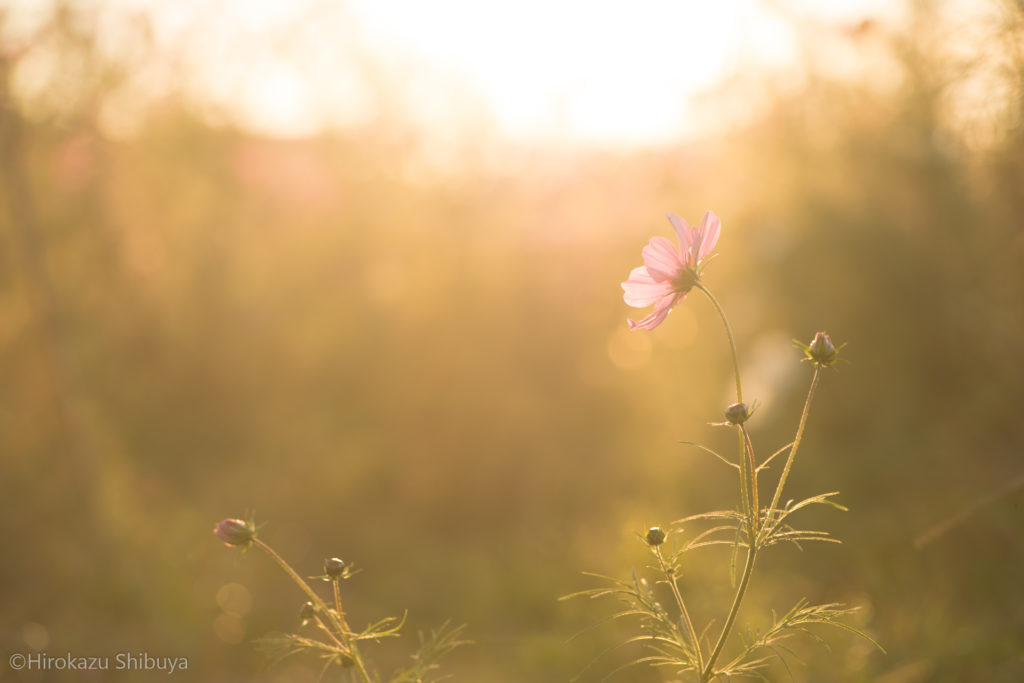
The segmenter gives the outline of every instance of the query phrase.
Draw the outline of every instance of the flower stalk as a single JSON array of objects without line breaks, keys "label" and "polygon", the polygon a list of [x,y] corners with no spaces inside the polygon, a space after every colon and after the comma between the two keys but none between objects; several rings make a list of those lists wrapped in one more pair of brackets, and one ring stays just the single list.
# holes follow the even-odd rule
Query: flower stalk
[{"label": "flower stalk", "polygon": [[812,401],[820,379],[822,365],[816,365],[814,373],[799,422],[794,440],[772,499],[768,509],[769,516],[776,510],[781,499],[782,492],[788,477],[797,452],[801,444]]},{"label": "flower stalk", "polygon": [[677,582],[677,573],[674,567],[668,567],[660,547],[656,546],[654,552],[670,587],[679,610],[699,668],[703,668],[703,657],[698,637]]},{"label": "flower stalk", "polygon": [[738,358],[738,354],[734,336],[730,325],[728,319],[722,306],[709,290],[702,283],[698,283],[694,286],[703,293],[710,301],[718,313],[723,323],[728,338],[733,366],[736,389],[736,403],[743,403],[741,378]]},{"label": "flower stalk", "polygon": [[[786,648],[776,644],[796,634],[807,633],[807,624],[833,624],[875,642],[839,619],[852,611],[837,604],[811,605],[804,599],[755,636],[745,639],[741,653],[719,664],[734,628],[760,554],[770,546],[785,542],[834,541],[826,532],[794,529],[789,520],[791,514],[811,504],[826,504],[846,509],[830,500],[834,493],[822,494],[780,508],[783,492],[804,436],[811,405],[824,367],[832,367],[839,359],[840,350],[824,332],[817,333],[809,345],[796,342],[806,361],[816,365],[793,441],[759,464],[746,424],[757,406],[744,404],[736,340],[723,306],[700,279],[720,233],[720,220],[708,211],[699,227],[692,227],[673,213],[668,216],[678,236],[678,248],[664,237],[653,237],[643,251],[644,265],[631,271],[628,281],[622,282],[625,303],[638,308],[653,305],[653,312],[639,321],[629,320],[630,328],[651,330],[658,326],[691,289],[697,288],[706,296],[721,319],[729,346],[735,384],[736,402],[726,407],[724,425],[736,427],[738,456],[735,462],[708,448],[699,446],[738,472],[740,500],[736,508],[692,515],[676,523],[701,521],[711,526],[690,540],[667,562],[660,546],[666,538],[661,528],[653,527],[646,536],[674,598],[680,617],[674,621],[648,590],[646,582],[634,575],[632,583],[617,582],[617,589],[584,591],[594,597],[612,594],[625,596],[630,606],[617,616],[639,616],[645,620],[645,636],[636,640],[649,640],[657,654],[636,661],[677,665],[680,671],[694,672],[700,683],[760,674],[770,660],[765,650],[779,657]],[[685,552],[712,545],[732,545],[734,562],[741,546],[745,551],[742,569],[719,632],[706,658],[678,582],[679,557]],[[788,455],[767,508],[762,508],[759,475],[775,457],[788,450]]]},{"label": "flower stalk", "polygon": [[713,650],[700,674],[701,683],[711,681],[717,675],[714,671],[714,666],[721,654],[736,619],[750,580],[753,570],[757,553],[757,546],[752,546],[748,548],[743,570],[735,594],[720,635]]}]

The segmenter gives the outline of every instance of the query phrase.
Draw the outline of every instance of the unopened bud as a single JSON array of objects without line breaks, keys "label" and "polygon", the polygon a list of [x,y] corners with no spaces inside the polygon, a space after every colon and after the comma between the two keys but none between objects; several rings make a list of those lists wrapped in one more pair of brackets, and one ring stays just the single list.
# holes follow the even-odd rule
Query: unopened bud
[{"label": "unopened bud", "polygon": [[653,547],[661,545],[666,540],[666,532],[660,527],[655,526],[650,528],[645,535],[645,539],[648,544]]},{"label": "unopened bud", "polygon": [[252,523],[237,519],[230,518],[223,520],[217,524],[213,531],[214,534],[228,546],[247,546],[252,542],[256,535],[256,530]]},{"label": "unopened bud", "polygon": [[829,336],[823,332],[818,332],[812,342],[807,348],[807,354],[811,360],[820,365],[828,366],[835,362],[838,353]]},{"label": "unopened bud", "polygon": [[749,419],[751,412],[746,403],[734,403],[727,407],[724,414],[729,424],[736,425],[742,425]]},{"label": "unopened bud", "polygon": [[316,614],[316,609],[315,605],[311,602],[306,602],[302,607],[300,611],[300,618],[302,619],[303,623],[314,618]]},{"label": "unopened bud", "polygon": [[336,579],[342,575],[346,566],[343,560],[334,557],[324,560],[324,571],[326,576],[331,579]]}]

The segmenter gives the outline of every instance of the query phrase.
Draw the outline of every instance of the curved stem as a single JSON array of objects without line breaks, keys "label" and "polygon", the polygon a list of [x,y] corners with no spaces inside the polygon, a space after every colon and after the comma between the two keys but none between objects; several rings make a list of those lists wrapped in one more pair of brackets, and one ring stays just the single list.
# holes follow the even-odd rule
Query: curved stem
[{"label": "curved stem", "polygon": [[739,609],[746,591],[753,568],[757,550],[756,546],[751,545],[748,549],[745,565],[729,612],[718,640],[702,672],[700,679],[702,683],[712,680],[714,665],[723,650],[725,643],[738,614]]},{"label": "curved stem", "polygon": [[705,294],[716,309],[724,324],[730,345],[734,369],[736,388],[737,403],[743,403],[742,391],[737,349],[731,327],[728,321],[723,308],[717,300],[705,286],[698,282],[695,287]]},{"label": "curved stem", "polygon": [[678,587],[676,580],[675,572],[669,569],[665,561],[662,553],[660,547],[655,547],[654,549],[662,570],[668,580],[670,586],[689,636],[698,665],[698,670],[703,670],[703,657],[696,632],[687,610],[681,593]]}]

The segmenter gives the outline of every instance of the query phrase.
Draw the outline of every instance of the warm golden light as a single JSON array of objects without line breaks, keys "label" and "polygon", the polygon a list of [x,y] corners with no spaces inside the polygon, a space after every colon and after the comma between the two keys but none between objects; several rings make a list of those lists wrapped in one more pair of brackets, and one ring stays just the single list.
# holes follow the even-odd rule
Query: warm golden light
[{"label": "warm golden light", "polygon": [[[1024,563],[1024,6],[1014,0],[0,0],[0,604],[10,626],[6,667],[120,653],[174,663],[173,683],[349,679],[344,640],[356,637],[375,681],[429,680],[434,670],[405,675],[421,644],[440,653],[436,633],[471,641],[440,661],[435,679],[656,683],[689,675],[640,658],[689,650],[705,658],[702,672],[744,655],[766,658],[766,680],[1023,680],[1019,567]],[[777,616],[818,597],[864,608],[847,622],[886,647],[886,654],[840,631],[825,649],[800,636],[790,646],[761,641]],[[672,618],[616,618],[612,600],[558,599],[602,584],[591,572],[638,586]],[[802,526],[842,539],[842,545],[792,543],[781,516],[788,501],[839,490],[846,511],[792,503]],[[686,218],[694,228],[709,211],[722,220],[717,243],[665,214]],[[341,557],[351,581],[323,581],[325,559]],[[79,679],[55,668],[24,674],[24,680]],[[399,637],[363,631],[405,617]],[[772,556],[743,560],[760,541],[772,540]]]},{"label": "warm golden light", "polygon": [[[346,3],[223,0],[204,4],[202,12],[151,0],[106,0],[105,13],[134,12],[150,21],[155,46],[176,65],[172,69],[148,68],[106,114],[112,134],[129,132],[137,100],[155,97],[178,81],[214,120],[237,119],[255,131],[285,137],[306,136],[326,127],[399,119],[448,138],[456,130],[484,128],[505,138],[578,143],[649,144],[694,136],[723,120],[717,105],[703,94],[727,77],[754,68],[786,74],[784,80],[800,81],[801,25],[855,25],[864,18],[898,19],[891,5],[871,0],[824,3],[733,0],[711,3],[652,0],[636,5],[568,0],[554,3],[531,0],[502,4],[454,0],[431,2],[352,0]],[[27,63],[16,77],[19,88],[28,93],[47,79],[37,73],[47,65]],[[114,53],[137,49],[112,29],[102,42]]]},{"label": "warm golden light", "polygon": [[761,13],[754,2],[690,3],[662,0],[629,6],[613,3],[529,1],[502,5],[455,0],[432,3],[407,3],[398,13],[392,4],[356,0],[351,7],[375,45],[385,53],[425,60],[429,66],[466,82],[477,92],[502,129],[510,135],[561,139],[645,142],[674,137],[685,130],[695,94],[712,84],[736,64],[742,45],[760,41],[758,51],[773,58],[786,54],[785,38],[756,21]]}]

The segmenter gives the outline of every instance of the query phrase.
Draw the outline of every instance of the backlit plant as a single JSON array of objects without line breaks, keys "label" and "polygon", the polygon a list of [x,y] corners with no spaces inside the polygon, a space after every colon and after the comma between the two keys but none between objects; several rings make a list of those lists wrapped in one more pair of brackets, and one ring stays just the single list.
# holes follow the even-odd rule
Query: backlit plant
[{"label": "backlit plant", "polygon": [[[312,653],[322,660],[324,673],[332,667],[340,667],[350,682],[379,683],[382,679],[368,663],[360,649],[362,644],[398,636],[406,618],[387,617],[355,630],[350,627],[348,618],[342,607],[340,582],[357,573],[353,566],[336,557],[324,559],[322,576],[310,577],[331,584],[331,597],[325,600],[275,551],[258,536],[256,526],[252,520],[224,519],[215,526],[213,533],[228,546],[245,550],[253,546],[267,554],[279,565],[309,599],[301,607],[299,613],[303,627],[314,626],[313,635],[299,632],[266,637],[259,642],[277,661],[302,652]],[[466,642],[460,639],[464,626],[451,628],[447,622],[428,636],[421,634],[419,648],[412,656],[412,664],[396,671],[386,680],[390,683],[426,683],[443,679],[437,673],[439,659]]]},{"label": "backlit plant", "polygon": [[[658,575],[653,586],[635,570],[629,581],[605,578],[611,585],[574,594],[600,598],[613,595],[626,604],[614,617],[638,619],[640,632],[626,642],[645,644],[648,653],[624,665],[643,664],[670,668],[673,673],[701,683],[736,677],[764,677],[772,658],[782,658],[786,640],[800,633],[818,638],[808,627],[823,624],[836,626],[869,638],[841,620],[855,610],[836,603],[812,604],[802,599],[781,615],[773,613],[769,627],[758,630],[746,628],[737,647],[729,641],[760,555],[774,545],[814,541],[839,542],[826,532],[795,528],[793,516],[810,505],[826,505],[846,510],[832,499],[838,492],[823,493],[798,501],[783,501],[785,486],[802,442],[812,402],[824,371],[839,361],[839,350],[822,331],[808,344],[796,343],[814,371],[793,440],[764,459],[758,456],[746,425],[754,410],[744,400],[735,339],[722,306],[703,283],[702,276],[720,234],[721,221],[709,211],[698,226],[692,227],[678,215],[667,215],[678,237],[678,248],[662,236],[653,237],[642,252],[644,265],[634,269],[622,286],[626,304],[636,307],[654,306],[651,313],[639,321],[629,320],[630,329],[651,330],[659,326],[690,291],[697,290],[709,300],[723,322],[730,349],[735,377],[735,402],[725,409],[723,425],[736,431],[737,453],[733,460],[699,444],[690,444],[710,453],[737,474],[739,504],[735,508],[692,514],[676,521],[668,530],[652,526],[642,537],[655,561],[650,568]],[[685,557],[708,546],[732,547],[732,560],[727,570],[734,586],[731,602],[723,607],[720,618],[707,622],[703,628],[693,619],[680,583]],[[768,466],[784,457],[782,468],[772,487],[765,489]]]}]

